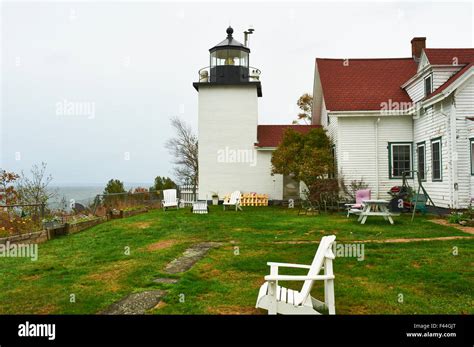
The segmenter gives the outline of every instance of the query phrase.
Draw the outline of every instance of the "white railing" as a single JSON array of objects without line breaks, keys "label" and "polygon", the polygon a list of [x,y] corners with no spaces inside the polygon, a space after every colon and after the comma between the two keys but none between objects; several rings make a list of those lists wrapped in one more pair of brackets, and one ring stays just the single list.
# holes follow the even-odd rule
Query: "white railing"
[{"label": "white railing", "polygon": [[[260,81],[260,79],[261,71],[257,68],[253,67],[249,67],[248,70],[248,76],[249,82],[256,82]],[[210,67],[208,66],[199,70],[198,74],[199,76],[199,82],[202,83],[206,83],[210,82]]]}]

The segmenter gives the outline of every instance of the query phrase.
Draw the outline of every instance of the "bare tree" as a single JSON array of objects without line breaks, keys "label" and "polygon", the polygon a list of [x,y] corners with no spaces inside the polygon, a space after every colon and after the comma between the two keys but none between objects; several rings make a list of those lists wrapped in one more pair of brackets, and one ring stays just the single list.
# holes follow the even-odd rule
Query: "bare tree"
[{"label": "bare tree", "polygon": [[188,182],[196,186],[198,183],[198,139],[190,126],[186,124],[183,120],[176,116],[171,118],[171,124],[176,133],[175,137],[168,140],[165,145],[171,155],[175,158],[174,163],[175,164],[174,173],[179,182]]},{"label": "bare tree", "polygon": [[52,176],[46,173],[47,164],[42,161],[41,165],[34,165],[30,171],[31,177],[26,176],[22,171],[18,181],[17,188],[21,202],[29,204],[43,204],[57,195],[57,191],[55,190],[48,189],[48,186],[52,180]]}]

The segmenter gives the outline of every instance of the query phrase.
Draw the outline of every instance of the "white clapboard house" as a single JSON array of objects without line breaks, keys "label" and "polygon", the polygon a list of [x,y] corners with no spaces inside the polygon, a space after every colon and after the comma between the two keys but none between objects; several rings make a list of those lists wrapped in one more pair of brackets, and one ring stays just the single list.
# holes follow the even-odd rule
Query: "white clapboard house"
[{"label": "white clapboard house", "polygon": [[316,59],[314,86],[313,124],[324,126],[334,143],[338,172],[347,184],[354,180],[365,180],[375,198],[389,198],[388,191],[393,186],[401,184],[402,172],[406,170],[418,170],[425,188],[437,206],[448,208],[466,208],[474,195],[474,48],[446,49],[425,47],[426,38],[417,37],[412,40],[412,58],[366,59]]}]

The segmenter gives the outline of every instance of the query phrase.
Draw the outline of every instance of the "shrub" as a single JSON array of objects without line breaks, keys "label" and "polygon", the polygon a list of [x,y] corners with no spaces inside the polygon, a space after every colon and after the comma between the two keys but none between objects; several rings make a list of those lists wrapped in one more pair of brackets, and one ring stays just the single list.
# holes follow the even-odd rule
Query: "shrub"
[{"label": "shrub", "polygon": [[458,224],[461,222],[470,220],[470,216],[466,213],[460,212],[451,212],[449,216],[448,217],[448,221],[449,223]]},{"label": "shrub", "polygon": [[304,182],[308,188],[308,197],[315,202],[324,207],[335,203],[339,194],[339,185],[335,175],[334,157],[332,151],[332,144],[324,129],[320,128],[311,129],[308,133],[304,134],[295,131],[289,127],[285,132],[281,143],[273,153],[271,161],[272,165],[272,174],[291,175],[295,180]]},{"label": "shrub", "polygon": [[359,180],[352,180],[348,186],[344,184],[344,180],[342,178],[341,181],[341,188],[345,195],[349,196],[353,202],[354,201],[356,200],[356,193],[359,189],[360,190],[368,189],[368,184],[364,181],[363,177]]},{"label": "shrub", "polygon": [[23,217],[18,216],[11,212],[6,212],[2,211],[0,214],[0,237],[4,237],[12,235],[28,233],[35,231],[40,229],[39,225],[30,217]]}]

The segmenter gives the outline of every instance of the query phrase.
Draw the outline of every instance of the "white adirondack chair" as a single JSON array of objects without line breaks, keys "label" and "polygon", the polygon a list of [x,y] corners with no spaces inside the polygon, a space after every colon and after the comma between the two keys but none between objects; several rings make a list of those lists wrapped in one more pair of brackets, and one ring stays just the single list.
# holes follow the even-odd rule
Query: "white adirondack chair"
[{"label": "white adirondack chair", "polygon": [[227,205],[228,206],[235,206],[235,210],[237,211],[238,210],[242,211],[242,209],[240,205],[240,201],[241,195],[240,191],[234,191],[231,195],[229,200],[228,201],[224,201],[223,204],[224,212]]},{"label": "white adirondack chair", "polygon": [[177,210],[179,207],[179,202],[177,198],[177,190],[175,189],[166,189],[168,190],[163,190],[163,194],[164,200],[162,201],[162,205],[165,211],[168,207],[176,207]]},{"label": "white adirondack chair", "polygon": [[[280,263],[270,262],[266,264],[270,266],[270,275],[265,276],[265,282],[260,288],[256,304],[256,308],[261,308],[267,310],[269,314],[320,314],[317,309],[327,309],[330,314],[335,314],[334,279],[332,261],[335,257],[332,251],[332,246],[337,236],[331,235],[322,238],[313,261],[311,265],[307,265]],[[314,282],[319,280],[324,280],[324,292],[325,298],[324,302],[317,300],[310,295]],[[306,276],[285,275],[279,274],[278,267],[297,268],[301,268],[309,270]],[[278,281],[305,281],[300,291],[285,288],[278,285]],[[324,274],[319,276],[319,272],[324,268]]]}]

